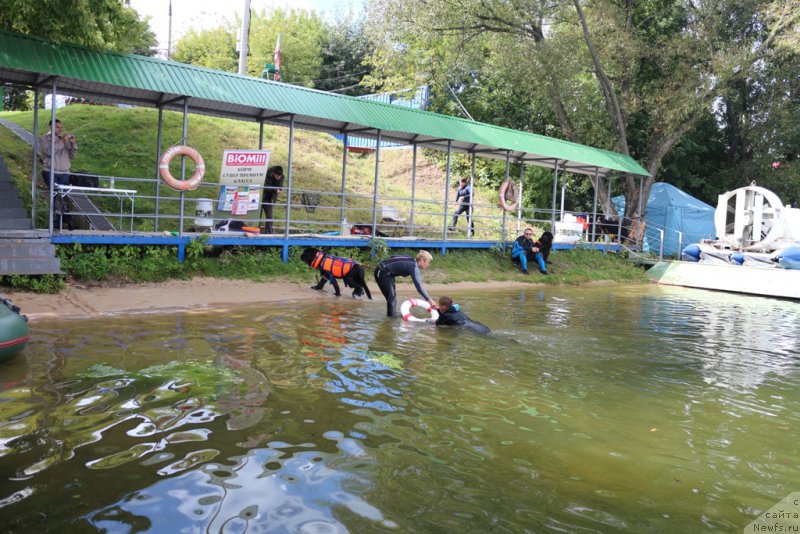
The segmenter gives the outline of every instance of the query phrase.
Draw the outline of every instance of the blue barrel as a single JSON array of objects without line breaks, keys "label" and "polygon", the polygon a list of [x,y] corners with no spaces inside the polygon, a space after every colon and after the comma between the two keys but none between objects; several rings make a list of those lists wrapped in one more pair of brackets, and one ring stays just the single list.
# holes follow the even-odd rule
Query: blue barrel
[{"label": "blue barrel", "polygon": [[686,246],[683,250],[681,254],[681,259],[684,261],[695,262],[699,262],[700,258],[701,251],[698,244],[694,243]]}]

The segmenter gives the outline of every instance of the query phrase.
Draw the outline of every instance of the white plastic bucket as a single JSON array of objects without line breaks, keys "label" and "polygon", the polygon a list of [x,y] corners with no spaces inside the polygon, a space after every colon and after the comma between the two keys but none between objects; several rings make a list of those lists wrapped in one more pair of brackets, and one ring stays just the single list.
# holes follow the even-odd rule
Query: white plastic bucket
[{"label": "white plastic bucket", "polygon": [[199,228],[211,228],[213,225],[213,201],[210,199],[204,198],[196,199],[195,226]]}]

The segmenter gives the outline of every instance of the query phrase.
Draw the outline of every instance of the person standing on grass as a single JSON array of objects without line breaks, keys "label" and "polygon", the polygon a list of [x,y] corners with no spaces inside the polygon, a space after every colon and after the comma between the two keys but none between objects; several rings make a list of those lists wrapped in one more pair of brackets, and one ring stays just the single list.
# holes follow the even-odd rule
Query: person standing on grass
[{"label": "person standing on grass", "polygon": [[396,295],[395,278],[399,276],[410,276],[418,292],[432,307],[437,308],[438,304],[429,295],[425,290],[421,281],[420,270],[428,268],[432,260],[432,255],[428,251],[422,250],[413,258],[406,256],[394,256],[381,261],[374,271],[375,280],[387,301],[387,316],[392,317],[396,312]]},{"label": "person standing on grass", "polygon": [[[52,170],[55,185],[69,185],[71,181],[71,161],[76,157],[78,148],[74,134],[62,134],[63,125],[60,119],[56,119],[50,123],[50,131],[38,138],[37,152],[42,163],[42,177],[49,190]],[[71,215],[65,214],[66,210],[64,198],[60,195],[55,195],[54,211],[61,216],[61,221],[70,231],[74,228]]]},{"label": "person standing on grass", "polygon": [[265,178],[264,185],[264,189],[261,207],[261,212],[265,213],[265,222],[264,233],[269,234],[273,234],[273,211],[274,205],[277,199],[278,193],[283,187],[283,170],[281,166],[273,166],[268,169]]},{"label": "person standing on grass", "polygon": [[457,225],[459,215],[466,212],[469,225],[472,233],[474,233],[474,222],[470,212],[472,189],[467,179],[463,177],[457,190],[457,195],[456,202],[458,206],[452,220],[451,230],[454,230]]},{"label": "person standing on grass", "polygon": [[[50,132],[39,137],[37,150],[42,164],[42,178],[49,188],[51,171],[54,173],[54,183],[60,185],[68,185],[70,181],[71,161],[76,157],[78,148],[74,134],[62,134],[63,125],[60,119],[55,119],[55,128],[52,121]],[[54,151],[51,155],[51,139],[55,131]]]}]

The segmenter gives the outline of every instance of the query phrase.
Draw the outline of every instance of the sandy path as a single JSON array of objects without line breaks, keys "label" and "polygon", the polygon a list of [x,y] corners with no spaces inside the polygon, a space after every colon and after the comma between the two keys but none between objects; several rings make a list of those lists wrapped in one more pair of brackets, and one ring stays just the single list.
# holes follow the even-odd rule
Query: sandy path
[{"label": "sandy path", "polygon": [[[239,304],[251,304],[333,298],[332,291],[320,292],[311,290],[307,284],[271,281],[261,282],[200,277],[187,281],[172,281],[164,283],[135,284],[118,287],[88,287],[77,285],[70,285],[58,295],[46,295],[24,292],[4,291],[4,295],[18,305],[31,321],[53,317],[78,319],[101,316],[140,313],[164,313],[176,310],[203,309],[214,309]],[[460,291],[513,288],[532,288],[534,284],[523,282],[482,282],[475,283],[426,284],[426,290],[436,298],[444,293],[456,297]],[[397,288],[400,299],[417,294],[411,283],[398,283]],[[372,284],[373,299],[382,302],[383,298],[378,289]],[[351,291],[346,288],[343,293],[348,299]]]}]

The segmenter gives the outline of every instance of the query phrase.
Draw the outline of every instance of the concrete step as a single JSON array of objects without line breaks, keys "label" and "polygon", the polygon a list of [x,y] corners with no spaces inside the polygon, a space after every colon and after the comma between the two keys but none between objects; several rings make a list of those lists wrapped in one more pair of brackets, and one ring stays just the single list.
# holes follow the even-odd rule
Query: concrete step
[{"label": "concrete step", "polygon": [[12,274],[27,275],[50,274],[64,274],[60,267],[60,262],[55,253],[55,247],[45,238],[11,238],[5,237],[0,239],[0,275],[8,275]]},{"label": "concrete step", "polygon": [[29,214],[27,210],[22,207],[4,207],[0,206],[0,219],[9,218],[26,218],[28,214]]},{"label": "concrete step", "polygon": [[22,200],[20,198],[15,192],[0,196],[0,209],[13,208],[22,208],[23,206]]},{"label": "concrete step", "polygon": [[33,228],[31,220],[26,218],[13,218],[11,219],[0,219],[0,230],[24,230]]},{"label": "concrete step", "polygon": [[0,242],[7,240],[35,239],[48,243],[50,242],[49,231],[47,230],[21,229],[23,230],[3,230],[0,234]]},{"label": "concrete step", "polygon": [[0,257],[6,258],[11,257],[55,257],[55,246],[46,239],[0,239]]},{"label": "concrete step", "polygon": [[47,258],[39,257],[14,257],[10,258],[0,258],[0,275],[13,275],[11,274],[24,275],[57,274],[64,274],[61,270],[60,265],[60,261],[54,257]]}]

